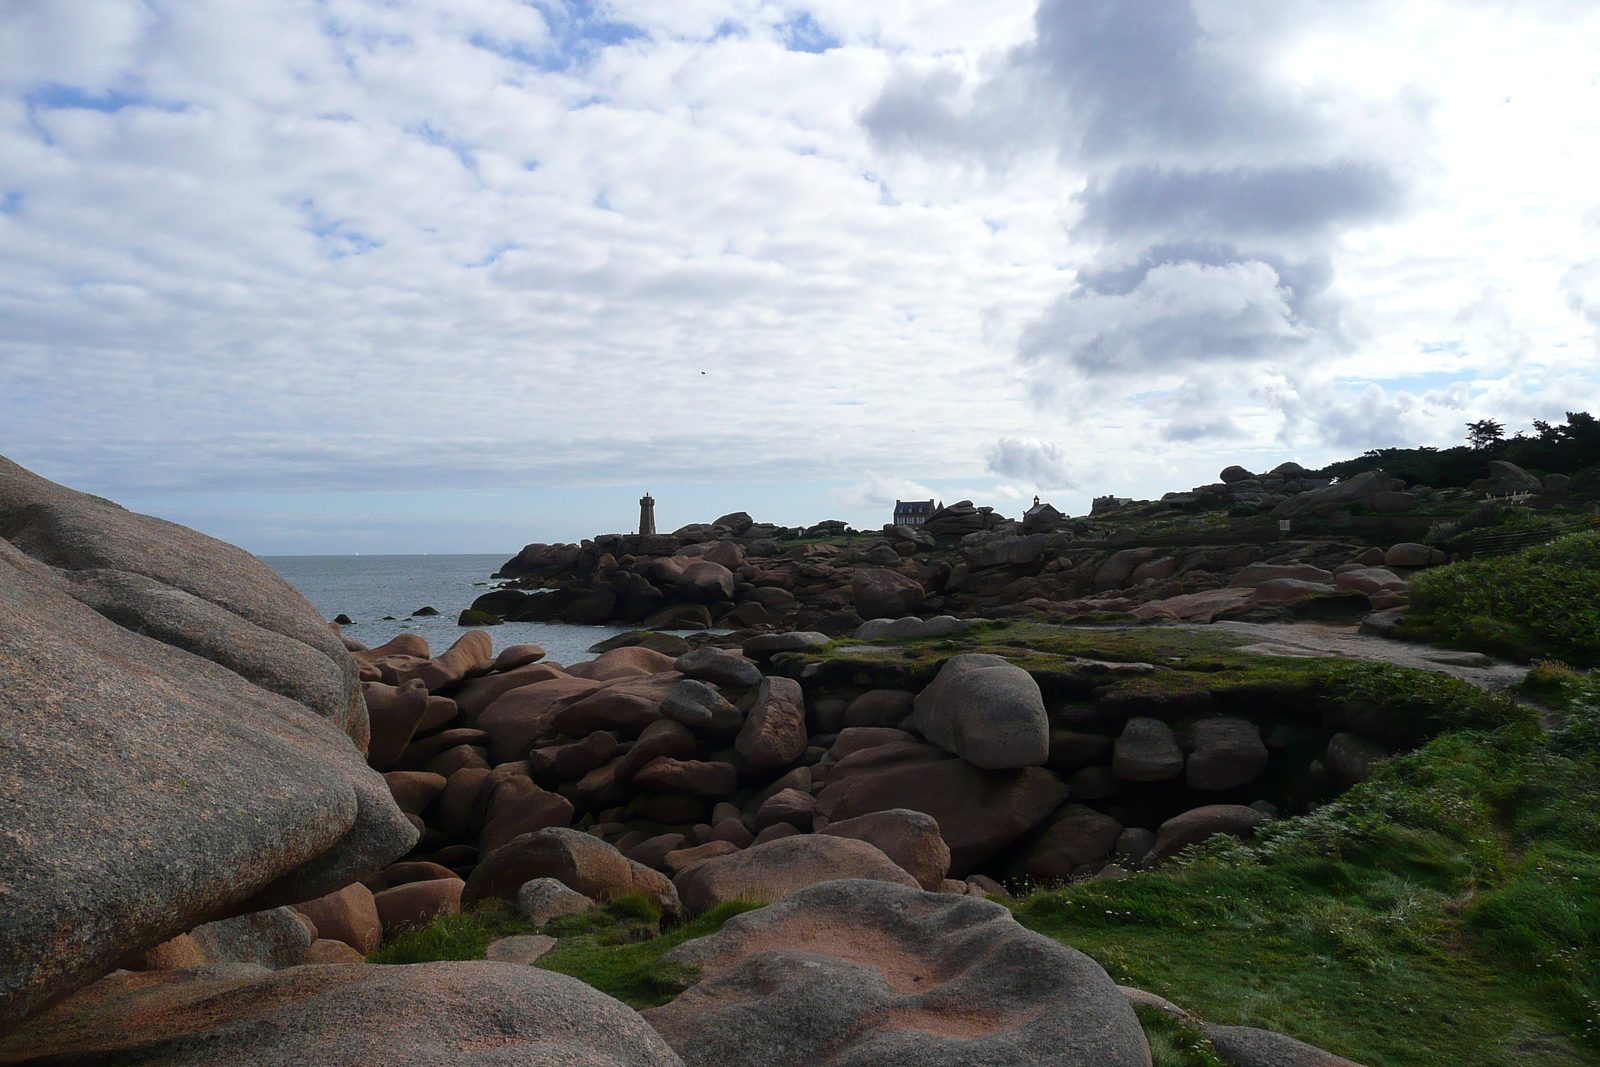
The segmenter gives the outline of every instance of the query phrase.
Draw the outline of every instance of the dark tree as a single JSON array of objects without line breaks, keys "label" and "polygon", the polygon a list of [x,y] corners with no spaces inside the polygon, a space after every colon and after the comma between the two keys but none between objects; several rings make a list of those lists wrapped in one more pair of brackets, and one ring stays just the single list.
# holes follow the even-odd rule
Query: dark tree
[{"label": "dark tree", "polygon": [[1500,442],[1504,439],[1504,425],[1492,419],[1485,419],[1466,424],[1468,431],[1468,439],[1473,449],[1482,449]]}]

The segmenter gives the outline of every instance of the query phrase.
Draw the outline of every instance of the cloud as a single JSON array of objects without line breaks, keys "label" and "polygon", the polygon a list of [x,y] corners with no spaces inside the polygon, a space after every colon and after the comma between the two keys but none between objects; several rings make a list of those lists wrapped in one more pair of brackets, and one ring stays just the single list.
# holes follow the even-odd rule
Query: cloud
[{"label": "cloud", "polygon": [[[1352,231],[1404,217],[1427,134],[1427,102],[1414,90],[1375,100],[1348,86],[1294,84],[1282,59],[1319,19],[1317,3],[1219,5],[1199,0],[1042,0],[1035,13],[1035,34],[973,80],[948,69],[905,67],[891,77],[862,122],[881,146],[1013,169],[1028,150],[1053,152],[1060,169],[1079,178],[1073,227],[1076,279],[1018,334],[1017,351],[1037,399],[1048,406],[1078,395],[1082,380],[1122,379],[1142,393],[1149,374],[1178,375],[1192,383],[1211,380],[1223,368],[1302,363],[1348,345],[1346,298],[1334,288],[1334,252]],[[1170,440],[1228,436],[1236,430],[1223,420],[1190,420],[1169,425]],[[1346,9],[1356,23],[1370,18],[1366,4]]]},{"label": "cloud", "polygon": [[847,487],[830,490],[830,498],[840,506],[856,510],[879,509],[892,509],[897,500],[924,500],[937,498],[938,494],[932,489],[910,480],[874,475]]},{"label": "cloud", "polygon": [[1070,472],[1070,462],[1066,450],[1051,442],[1033,439],[1000,438],[987,455],[986,470],[1040,489],[1060,489],[1073,487],[1075,483]]},{"label": "cloud", "polygon": [[[1210,478],[1224,452],[1303,447],[1302,462],[1367,433],[1452,442],[1467,417],[1533,417],[1591,394],[1600,302],[1592,265],[1598,140],[1585,125],[1594,4],[1338,0],[963,0],[943,6],[693,0],[672,4],[499,0],[239,0],[0,3],[0,451],[55,477],[116,497],[188,492],[321,493],[611,485],[809,483],[852,486],[871,509],[937,485],[979,485],[998,441],[1060,443],[1072,456],[1056,470],[1141,495]],[[1011,487],[1045,481],[1057,457],[999,458]],[[1357,406],[1368,382],[1388,399]]]},{"label": "cloud", "polygon": [[1292,353],[1310,341],[1311,331],[1297,318],[1291,303],[1293,295],[1270,264],[1254,261],[1215,266],[1185,261],[1152,267],[1132,290],[1116,294],[1077,290],[1058,298],[1023,334],[1019,355],[1032,365],[1063,365],[1088,378],[1132,377],[1193,372],[1204,366],[1254,360]]},{"label": "cloud", "polygon": [[1195,238],[1236,240],[1278,235],[1301,235],[1341,224],[1375,221],[1398,209],[1402,193],[1397,176],[1370,162],[1338,161],[1326,164],[1201,170],[1165,169],[1151,165],[1121,167],[1107,176],[1094,175],[1080,198],[1083,228],[1123,238],[1146,233],[1164,239],[1176,232]]}]

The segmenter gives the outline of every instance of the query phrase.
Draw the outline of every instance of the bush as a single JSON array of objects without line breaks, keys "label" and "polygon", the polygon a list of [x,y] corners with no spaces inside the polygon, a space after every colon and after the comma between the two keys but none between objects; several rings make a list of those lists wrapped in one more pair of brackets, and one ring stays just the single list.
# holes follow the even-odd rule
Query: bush
[{"label": "bush", "polygon": [[1424,572],[1411,578],[1408,630],[1455,646],[1502,655],[1524,662],[1550,656],[1581,666],[1600,665],[1600,530],[1573,535],[1508,556],[1470,560]]}]

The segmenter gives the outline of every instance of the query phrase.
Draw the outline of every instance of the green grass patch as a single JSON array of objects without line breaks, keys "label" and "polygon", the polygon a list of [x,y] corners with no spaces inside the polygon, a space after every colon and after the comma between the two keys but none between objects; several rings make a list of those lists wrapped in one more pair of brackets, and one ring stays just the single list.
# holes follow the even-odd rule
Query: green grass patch
[{"label": "green grass patch", "polygon": [[504,901],[489,900],[464,913],[439,919],[425,927],[404,932],[384,944],[368,957],[368,962],[376,964],[407,964],[442,961],[482,959],[489,944],[497,938],[532,932],[532,928]]},{"label": "green grass patch", "polygon": [[[1592,815],[1600,806],[1600,770],[1590,754],[1557,751],[1560,739],[1517,724],[1489,732],[1454,731],[1383,765],[1376,777],[1310,815],[1273,824],[1251,844],[1216,840],[1169,868],[1118,881],[1082,883],[1033,895],[1015,907],[1019,921],[1094,956],[1118,981],[1167,997],[1210,1022],[1258,1026],[1295,1036],[1372,1067],[1563,1065],[1600,1062],[1600,837]],[[1198,1050],[1164,1052],[1173,1063],[1203,1063]]]},{"label": "green grass patch", "polygon": [[1423,572],[1411,578],[1407,631],[1420,637],[1527,662],[1539,658],[1552,658],[1583,667],[1600,665],[1600,530],[1577,534],[1506,556],[1474,559]]},{"label": "green grass patch", "polygon": [[[538,966],[579,979],[639,1010],[668,1002],[697,978],[689,968],[658,962],[661,955],[687,940],[715,933],[728,919],[763,905],[756,902],[734,901],[720,905],[701,917],[648,940],[620,944],[606,937],[604,927],[580,929],[575,921],[560,927],[566,918],[550,925],[545,931],[561,937],[558,946],[538,962]],[[585,916],[572,916],[566,919],[580,920]]]},{"label": "green grass patch", "polygon": [[1219,1057],[1203,1034],[1196,1028],[1181,1020],[1174,1019],[1158,1009],[1147,1007],[1138,1007],[1136,1013],[1150,1046],[1153,1067],[1231,1067],[1228,1063]]}]

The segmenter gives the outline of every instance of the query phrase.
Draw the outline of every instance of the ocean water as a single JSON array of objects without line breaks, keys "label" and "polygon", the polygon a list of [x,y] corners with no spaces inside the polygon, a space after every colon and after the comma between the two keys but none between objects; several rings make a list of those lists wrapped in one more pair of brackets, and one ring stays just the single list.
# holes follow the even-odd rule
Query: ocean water
[{"label": "ocean water", "polygon": [[[468,631],[455,623],[458,616],[474,599],[500,584],[489,577],[511,556],[507,555],[434,555],[278,556],[261,558],[299,591],[329,620],[342,613],[356,621],[342,633],[373,648],[406,631],[421,635],[437,655]],[[588,647],[631,628],[620,626],[580,626],[561,623],[508,623],[486,628],[497,651],[513,644],[536,644],[546,649],[549,659],[564,665],[591,658]],[[426,605],[438,609],[440,616],[411,617],[411,613]]]}]

